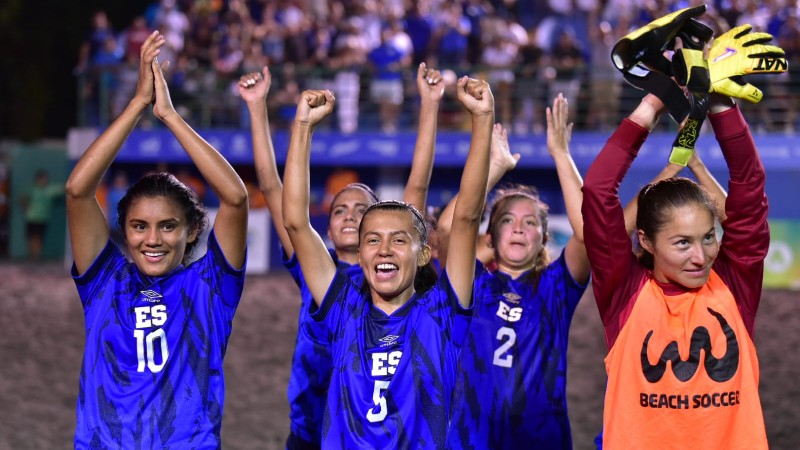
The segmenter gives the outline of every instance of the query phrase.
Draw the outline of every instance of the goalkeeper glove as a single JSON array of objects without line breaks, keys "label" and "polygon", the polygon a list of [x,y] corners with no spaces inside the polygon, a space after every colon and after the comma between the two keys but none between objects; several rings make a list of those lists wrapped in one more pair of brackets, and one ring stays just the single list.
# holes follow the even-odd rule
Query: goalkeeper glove
[{"label": "goalkeeper glove", "polygon": [[673,70],[677,82],[682,86],[686,86],[689,92],[690,112],[686,121],[679,131],[674,142],[669,161],[685,167],[688,163],[695,149],[695,145],[708,110],[709,102],[710,78],[709,74],[708,61],[704,58],[702,50],[682,48],[675,51],[672,61]]},{"label": "goalkeeper glove", "polygon": [[732,29],[715,39],[709,52],[709,66],[711,86],[710,91],[731,97],[742,99],[757,104],[763,97],[763,92],[751,84],[743,81],[742,76],[749,74],[766,74],[781,73],[788,70],[788,64],[786,60],[784,50],[779,47],[765,44],[773,39],[771,34],[760,32],[750,33],[752,27],[746,24]]},{"label": "goalkeeper glove", "polygon": [[677,123],[681,123],[688,116],[691,106],[683,95],[681,90],[670,78],[672,71],[671,62],[662,54],[665,50],[673,48],[675,37],[680,36],[686,47],[701,49],[712,36],[712,30],[706,26],[692,18],[703,14],[707,8],[704,4],[699,6],[680,10],[655,20],[647,25],[627,35],[618,41],[612,50],[612,61],[617,69],[622,72],[626,81],[632,85],[655,95],[668,107],[670,114]]}]

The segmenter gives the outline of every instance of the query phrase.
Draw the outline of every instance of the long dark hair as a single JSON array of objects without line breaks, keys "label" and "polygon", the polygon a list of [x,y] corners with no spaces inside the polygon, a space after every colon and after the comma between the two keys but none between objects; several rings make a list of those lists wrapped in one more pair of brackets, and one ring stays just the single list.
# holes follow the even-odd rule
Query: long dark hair
[{"label": "long dark hair", "polygon": [[[533,267],[528,271],[523,280],[535,288],[537,288],[541,274],[551,262],[550,254],[546,246],[549,238],[548,226],[549,206],[541,200],[538,190],[532,186],[517,184],[504,187],[497,190],[491,204],[487,231],[494,243],[498,241],[497,231],[498,227],[498,221],[501,216],[501,212],[512,202],[516,200],[525,200],[533,202],[539,216],[539,220],[542,230],[542,249],[535,259]],[[495,247],[495,257],[498,251]]]},{"label": "long dark hair", "polygon": [[[428,233],[427,222],[422,214],[411,204],[399,201],[389,200],[376,202],[366,208],[359,226],[359,238],[362,234],[362,227],[365,220],[368,215],[376,211],[401,211],[410,213],[412,220],[412,224],[416,231],[419,237],[421,246],[427,245],[428,241]],[[428,261],[428,263],[417,268],[414,280],[414,289],[418,294],[422,294],[429,290],[438,281],[438,275],[432,261]]]},{"label": "long dark hair", "polygon": [[[688,178],[679,177],[656,181],[645,186],[638,192],[637,205],[636,229],[642,231],[647,238],[652,241],[657,233],[669,222],[675,209],[688,205],[695,204],[705,206],[717,222],[719,218],[718,210],[706,190]],[[635,243],[637,258],[642,265],[651,271],[654,267],[654,259],[652,253],[643,248],[637,239]]]},{"label": "long dark hair", "polygon": [[[119,202],[117,208],[117,226],[122,232],[122,238],[125,239],[125,224],[131,204],[136,200],[143,198],[165,197],[173,200],[180,206],[188,224],[189,232],[196,230],[198,238],[201,235],[207,223],[207,210],[198,199],[197,194],[171,174],[164,172],[145,176],[128,189],[125,195]],[[184,258],[184,262],[189,259],[191,253],[198,243],[199,239],[187,243]]]}]

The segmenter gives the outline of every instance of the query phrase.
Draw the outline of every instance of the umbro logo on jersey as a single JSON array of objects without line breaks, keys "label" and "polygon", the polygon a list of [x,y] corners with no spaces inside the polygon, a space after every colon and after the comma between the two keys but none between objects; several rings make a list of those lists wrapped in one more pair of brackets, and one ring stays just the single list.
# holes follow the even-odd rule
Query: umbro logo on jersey
[{"label": "umbro logo on jersey", "polygon": [[401,336],[392,335],[388,335],[378,340],[383,343],[379,346],[381,347],[385,347],[393,345],[397,340]]},{"label": "umbro logo on jersey", "polygon": [[691,335],[689,352],[687,360],[682,360],[677,341],[671,341],[660,355],[658,362],[654,365],[650,364],[648,356],[648,345],[653,333],[653,329],[648,333],[644,340],[641,352],[641,361],[643,373],[648,382],[653,383],[660,381],[666,370],[667,361],[670,361],[673,374],[680,382],[686,382],[694,376],[701,362],[700,355],[700,349],[704,350],[704,358],[702,362],[709,379],[720,383],[730,380],[735,374],[738,368],[739,360],[739,349],[737,337],[734,331],[723,316],[710,308],[707,308],[710,314],[716,318],[726,339],[726,353],[718,360],[712,353],[712,341],[708,329],[703,326],[696,327]]},{"label": "umbro logo on jersey", "polygon": [[159,302],[162,297],[162,295],[155,291],[151,290],[143,290],[145,291],[140,291],[141,294],[147,298],[145,298],[141,299],[147,302],[151,302],[154,303]]}]

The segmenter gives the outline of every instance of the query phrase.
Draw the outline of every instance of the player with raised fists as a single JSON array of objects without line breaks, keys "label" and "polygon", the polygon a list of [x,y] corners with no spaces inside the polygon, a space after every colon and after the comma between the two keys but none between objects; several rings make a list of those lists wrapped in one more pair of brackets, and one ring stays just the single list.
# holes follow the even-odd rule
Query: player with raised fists
[{"label": "player with raised fists", "polygon": [[[260,188],[264,196],[282,248],[283,263],[300,289],[298,328],[288,389],[290,412],[290,433],[286,443],[286,449],[305,449],[320,448],[325,401],[333,364],[325,329],[306,313],[313,300],[290,239],[283,224],[282,204],[283,184],[279,176],[267,115],[266,100],[271,82],[271,75],[268,67],[263,67],[261,72],[247,73],[240,78],[239,93],[247,106],[250,117],[254,161]],[[417,72],[417,84],[421,101],[418,133],[410,172],[402,199],[424,211],[432,169],[438,109],[444,91],[444,81],[439,71],[421,63]],[[365,208],[378,201],[378,197],[369,186],[361,183],[351,183],[338,192],[331,201],[327,233],[333,247],[328,250],[339,271],[347,275],[356,286],[364,285],[363,271],[357,260],[358,229]],[[433,267],[426,267],[426,272],[433,272]]]},{"label": "player with raised fists", "polygon": [[306,280],[314,301],[308,313],[326,328],[334,365],[325,408],[325,426],[322,432],[322,448],[443,448],[454,386],[459,349],[469,322],[474,276],[475,246],[487,182],[490,137],[494,116],[493,96],[486,82],[463,77],[458,83],[458,98],[472,116],[473,129],[471,143],[461,182],[461,195],[455,209],[451,244],[463,250],[449,257],[439,280],[419,278],[419,269],[428,263],[431,256],[424,217],[415,207],[402,202],[379,202],[365,209],[359,229],[358,256],[368,288],[366,292],[337,270],[322,240],[310,224],[308,215],[310,147],[313,130],[320,120],[331,113],[335,99],[329,91],[305,91],[298,105],[284,175],[283,220],[303,272],[316,275]]}]

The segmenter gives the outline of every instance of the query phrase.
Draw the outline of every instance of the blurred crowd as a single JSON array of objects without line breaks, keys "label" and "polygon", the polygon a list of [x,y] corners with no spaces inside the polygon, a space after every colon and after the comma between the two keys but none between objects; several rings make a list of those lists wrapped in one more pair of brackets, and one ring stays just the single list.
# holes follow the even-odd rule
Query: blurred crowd
[{"label": "blurred crowd", "polygon": [[[466,73],[489,80],[496,98],[497,118],[515,133],[543,133],[545,101],[561,91],[567,97],[577,130],[608,131],[642,94],[626,84],[610,63],[610,49],[620,37],[660,16],[701,2],[680,0],[158,0],[127,23],[112,24],[102,10],[94,14],[76,66],[81,103],[79,125],[104,126],[123,109],[135,88],[139,50],[150,31],[158,28],[168,41],[159,59],[170,60],[169,81],[175,104],[180,106],[185,117],[199,127],[244,128],[248,117],[234,86],[240,75],[269,65],[274,79],[268,106],[274,129],[286,128],[291,122],[297,97],[304,89],[331,89],[337,97],[336,117],[329,126],[343,133],[368,130],[389,132],[414,129],[417,106],[414,75],[420,61],[444,71],[452,80]],[[797,0],[710,0],[704,21],[718,32],[748,22],[754,29],[771,33],[787,55],[790,70],[781,76],[747,79],[765,91],[765,100],[757,105],[743,105],[755,131],[792,132],[797,124],[797,106],[800,95],[800,30]],[[465,118],[453,95],[441,105],[440,129],[462,129]]]}]

